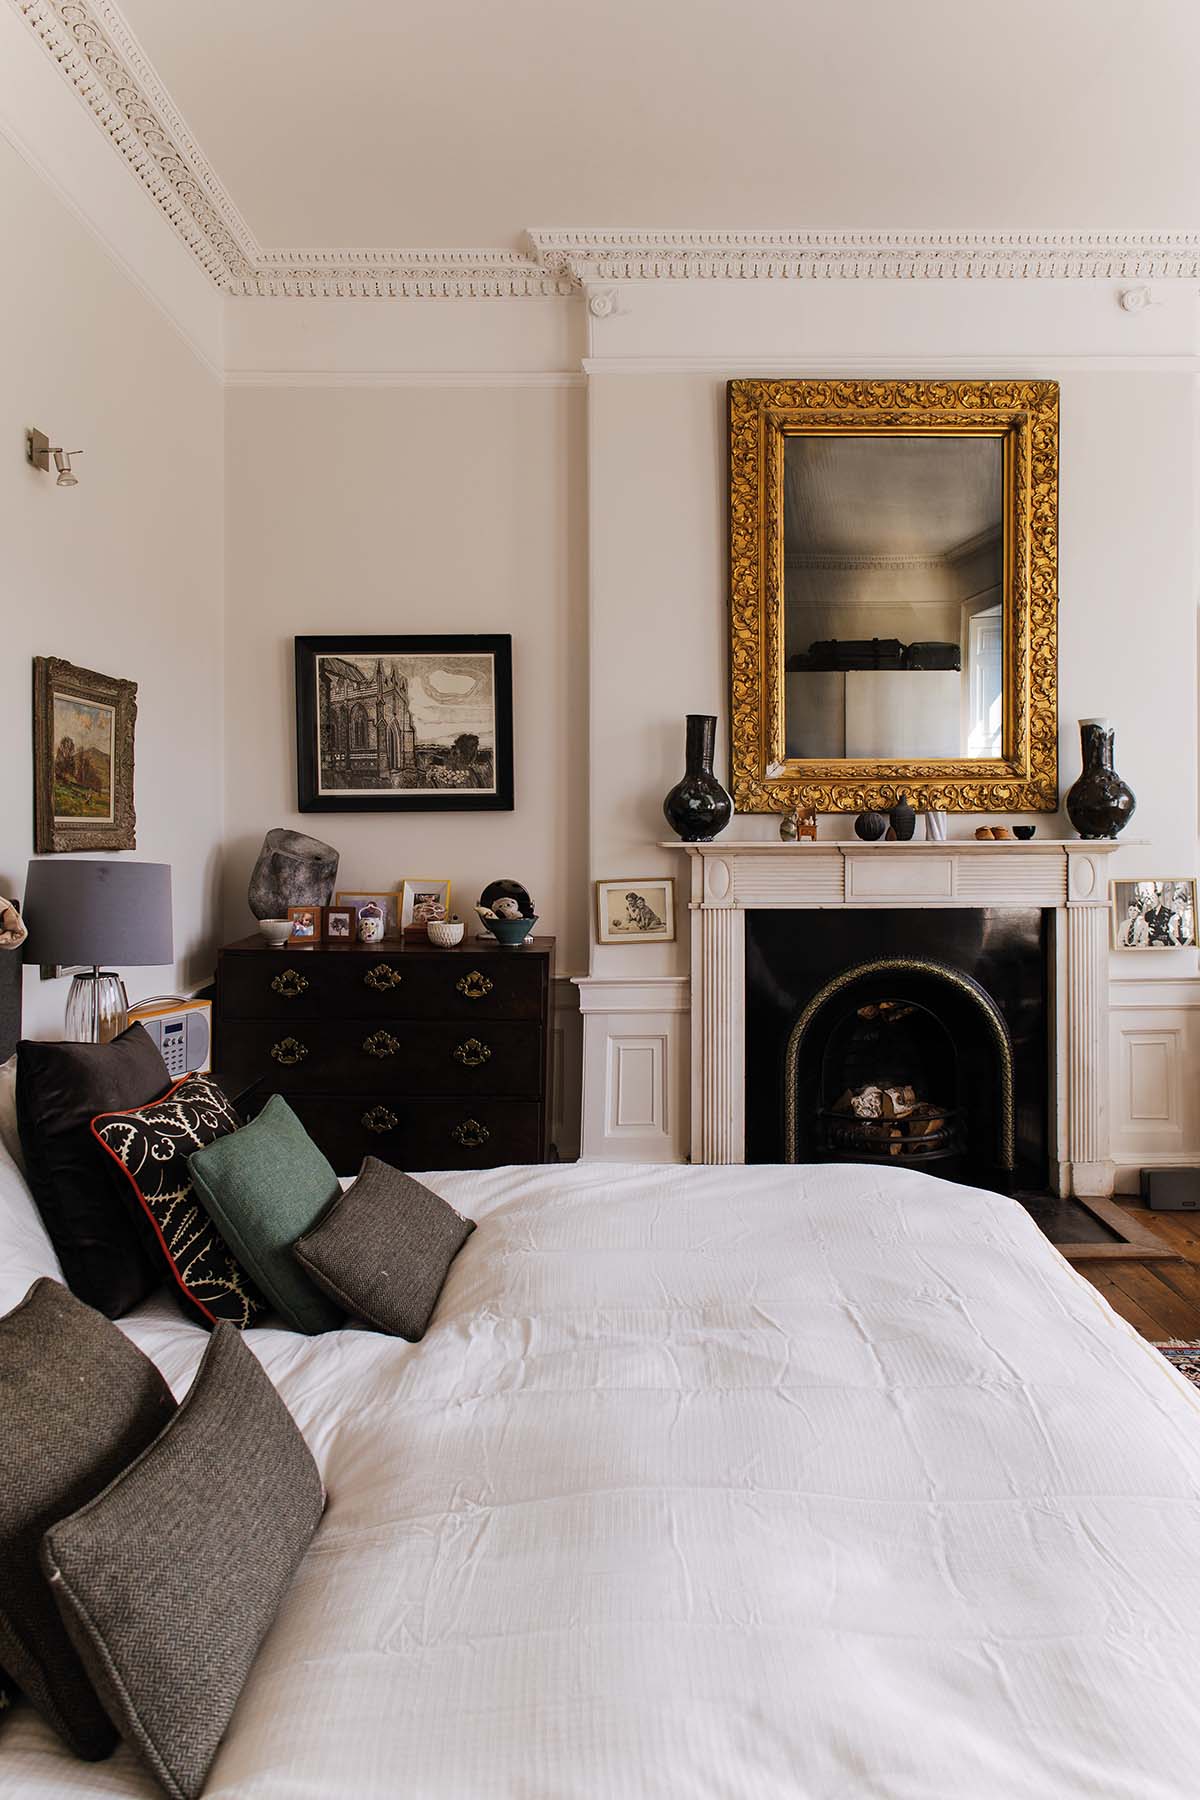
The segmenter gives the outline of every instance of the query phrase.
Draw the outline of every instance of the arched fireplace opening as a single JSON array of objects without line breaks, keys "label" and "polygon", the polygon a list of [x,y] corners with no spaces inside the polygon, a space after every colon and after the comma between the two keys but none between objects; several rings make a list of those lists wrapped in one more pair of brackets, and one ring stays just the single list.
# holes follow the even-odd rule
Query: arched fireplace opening
[{"label": "arched fireplace opening", "polygon": [[970,975],[935,958],[881,957],[855,965],[822,984],[795,1019],[788,1036],[783,1071],[784,1150],[787,1161],[841,1160],[926,1168],[943,1176],[1007,1189],[1013,1186],[1015,1162],[1015,1086],[1013,1046],[1004,1016],[991,994]]}]

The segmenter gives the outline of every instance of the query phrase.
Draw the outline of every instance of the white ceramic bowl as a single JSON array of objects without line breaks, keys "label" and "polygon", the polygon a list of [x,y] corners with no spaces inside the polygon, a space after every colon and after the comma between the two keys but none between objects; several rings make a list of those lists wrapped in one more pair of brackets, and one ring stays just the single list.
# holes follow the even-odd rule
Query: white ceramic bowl
[{"label": "white ceramic bowl", "polygon": [[289,942],[291,931],[291,921],[286,918],[282,919],[264,919],[259,921],[259,931],[270,947],[282,948]]},{"label": "white ceramic bowl", "polygon": [[431,920],[428,924],[427,929],[429,942],[436,947],[445,948],[457,946],[463,939],[465,932],[465,923],[460,920]]}]

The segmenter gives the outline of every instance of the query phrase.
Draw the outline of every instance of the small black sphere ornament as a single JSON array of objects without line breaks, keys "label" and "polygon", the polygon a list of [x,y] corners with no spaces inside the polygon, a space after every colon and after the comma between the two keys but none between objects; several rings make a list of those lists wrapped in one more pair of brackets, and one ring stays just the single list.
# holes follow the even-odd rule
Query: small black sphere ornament
[{"label": "small black sphere ornament", "polygon": [[888,829],[888,816],[875,810],[865,810],[856,817],[855,830],[859,838],[865,841],[878,841]]},{"label": "small black sphere ornament", "polygon": [[1079,721],[1083,770],[1067,794],[1065,804],[1070,821],[1082,838],[1115,838],[1131,819],[1136,808],[1136,800],[1132,791],[1116,772],[1114,765],[1114,731],[1108,719],[1088,719]]},{"label": "small black sphere ornament", "polygon": [[683,779],[671,789],[663,803],[664,814],[671,827],[684,842],[709,842],[727,826],[732,815],[733,802],[713,774],[716,722],[715,715],[686,715],[686,771]]}]

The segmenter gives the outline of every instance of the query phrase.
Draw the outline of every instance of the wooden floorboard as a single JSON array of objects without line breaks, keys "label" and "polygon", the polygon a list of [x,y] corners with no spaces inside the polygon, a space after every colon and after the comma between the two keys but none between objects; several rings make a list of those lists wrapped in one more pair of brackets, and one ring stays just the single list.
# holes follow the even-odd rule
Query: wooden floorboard
[{"label": "wooden floorboard", "polygon": [[1162,1242],[1184,1260],[1176,1261],[1141,1260],[1134,1254],[1101,1262],[1079,1261],[1075,1266],[1121,1316],[1150,1341],[1176,1339],[1200,1343],[1200,1216],[1188,1213],[1161,1213],[1123,1203],[1120,1208],[1132,1225]]}]

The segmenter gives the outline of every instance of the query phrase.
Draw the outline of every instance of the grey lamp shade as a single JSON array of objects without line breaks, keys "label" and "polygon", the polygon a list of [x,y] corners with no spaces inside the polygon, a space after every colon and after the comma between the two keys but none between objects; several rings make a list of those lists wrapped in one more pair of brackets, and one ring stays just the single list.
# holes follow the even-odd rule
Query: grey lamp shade
[{"label": "grey lamp shade", "polygon": [[23,948],[24,961],[46,964],[132,966],[168,965],[174,962],[170,865],[59,856],[29,862],[22,913],[29,932]]}]

